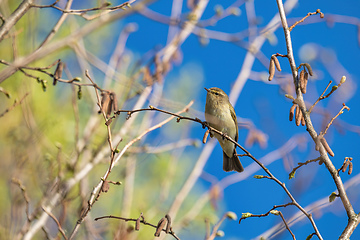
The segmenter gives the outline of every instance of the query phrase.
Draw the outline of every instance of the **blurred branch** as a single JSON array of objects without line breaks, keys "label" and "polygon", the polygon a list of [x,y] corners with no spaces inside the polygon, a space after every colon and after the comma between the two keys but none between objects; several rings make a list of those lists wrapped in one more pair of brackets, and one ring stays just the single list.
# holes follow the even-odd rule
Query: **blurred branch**
[{"label": "blurred branch", "polygon": [[[113,150],[111,154],[114,154],[114,155],[111,159],[110,165],[101,180],[94,188],[88,201],[88,205],[81,215],[80,219],[78,220],[76,225],[69,239],[73,239],[72,238],[76,233],[81,223],[85,218],[87,214],[91,209],[93,205],[99,197],[101,193],[101,189],[108,176],[115,165],[129,148],[136,142],[138,141],[144,136],[148,133],[163,126],[165,124],[171,121],[174,117],[173,115],[165,120],[148,129],[142,133],[137,137],[124,146],[124,147],[116,156]],[[188,110],[193,103],[193,101],[191,101],[185,108],[177,113],[178,114],[182,113]],[[136,111],[138,110],[133,110]]]},{"label": "blurred branch", "polygon": [[[124,9],[129,8],[131,8],[131,4],[135,2],[137,0],[132,0],[128,1],[116,6],[110,7],[109,5],[112,3],[106,2],[101,6],[92,8],[75,10],[76,9],[70,9],[71,3],[66,5],[65,9],[56,6],[56,3],[60,0],[58,0],[52,4],[48,5],[34,5],[33,3],[32,7],[37,8],[53,8],[58,10],[62,12],[63,13],[62,17],[65,14],[79,15],[80,16],[87,20],[92,20],[106,13],[120,9],[126,10]],[[100,10],[102,11],[100,13],[89,16],[90,15],[86,15],[86,13],[94,11],[97,11]],[[67,2],[73,2],[71,1],[73,0],[69,1]]]},{"label": "blurred branch", "polygon": [[[94,157],[92,154],[92,148],[86,148],[86,144],[98,123],[98,117],[91,117],[88,122],[85,128],[86,130],[83,138],[79,140],[79,144],[77,145],[78,151],[82,152],[84,164],[72,177],[62,184],[62,187],[55,193],[51,193],[41,201],[48,203],[45,206],[49,211],[55,207],[79,181],[86,177],[89,173],[104,157],[110,153],[108,145],[100,149]],[[45,212],[41,212],[41,208],[35,208],[32,219],[36,217],[37,221],[31,225],[27,222],[22,228],[21,232],[17,235],[16,239],[31,239],[36,233],[39,230],[43,227],[47,220],[48,216]],[[122,136],[125,136],[131,127],[136,118],[134,117],[125,122],[125,123],[120,130],[114,137],[113,142],[119,142],[122,140]],[[150,93],[151,87],[145,88],[134,106],[134,109],[139,108],[144,104]],[[103,181],[101,181],[91,194],[92,199],[96,195],[96,192],[100,191]],[[76,155],[69,162],[75,164],[78,158]]]},{"label": "blurred branch", "polygon": [[2,113],[0,114],[0,118],[2,117],[13,109],[17,106],[21,104],[25,98],[29,95],[28,91],[20,100],[20,101],[15,100],[13,105],[8,108]]},{"label": "blurred branch", "polygon": [[163,56],[162,62],[167,63],[171,59],[178,48],[188,37],[192,32],[192,31],[195,27],[196,23],[198,22],[202,15],[207,5],[209,0],[199,0],[194,8],[190,14],[189,13],[188,19],[184,24],[183,29],[173,38],[171,42],[164,47],[160,52],[159,54]]},{"label": "blurred branch", "polygon": [[[40,48],[53,38],[53,37],[59,29],[62,24],[63,24],[65,20],[68,15],[68,13],[63,12],[63,13],[55,25],[43,41],[38,48]],[[65,10],[69,10],[70,9],[73,2],[73,0],[68,0],[65,7]],[[55,4],[57,4],[55,3],[59,1],[58,0],[54,3]]]},{"label": "blurred branch", "polygon": [[3,69],[0,73],[0,83],[4,81],[18,70],[18,68],[26,66],[32,62],[43,58],[61,49],[66,47],[72,43],[85,36],[97,29],[104,26],[104,25],[125,17],[143,8],[144,5],[148,3],[153,0],[143,0],[139,1],[130,8],[126,9],[126,11],[120,11],[105,17],[99,17],[96,21],[92,21],[88,23],[76,31],[65,37],[51,43],[46,44],[37,50],[24,57],[17,59],[13,62],[7,68]]},{"label": "blurred branch", "polygon": [[188,146],[195,146],[201,143],[200,142],[198,139],[182,139],[182,140],[172,143],[165,144],[161,146],[153,147],[149,146],[135,147],[129,149],[128,152],[131,153],[143,153],[143,152],[147,153],[156,154],[173,150],[178,148],[182,148]]},{"label": "blurred branch", "polygon": [[16,10],[7,18],[3,18],[3,23],[0,28],[0,43],[4,38],[5,36],[10,30],[25,13],[31,8],[31,4],[33,3],[33,0],[23,0]]},{"label": "blurred branch", "polygon": [[62,228],[61,225],[55,216],[49,211],[45,208],[43,208],[41,209],[45,212],[54,220],[58,227],[59,231],[65,240],[69,240],[68,239],[65,234],[65,232]]},{"label": "blurred branch", "polygon": [[219,229],[224,220],[228,218],[228,219],[235,220],[236,220],[237,217],[235,213],[231,212],[226,212],[218,222],[218,223],[214,224],[216,225],[214,226],[211,234],[207,234],[207,237],[206,235],[205,240],[212,240],[216,238],[217,237],[223,237],[224,233],[221,231],[219,231]]}]

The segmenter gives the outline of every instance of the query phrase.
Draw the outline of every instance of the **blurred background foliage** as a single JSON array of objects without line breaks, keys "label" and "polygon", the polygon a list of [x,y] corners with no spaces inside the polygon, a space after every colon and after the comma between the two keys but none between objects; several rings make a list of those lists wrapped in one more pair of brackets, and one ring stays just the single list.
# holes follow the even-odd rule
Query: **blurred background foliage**
[{"label": "blurred background foliage", "polygon": [[[206,92],[203,87],[219,86],[229,93],[245,57],[247,45],[257,35],[251,35],[245,22],[264,27],[277,11],[276,5],[257,1],[257,19],[247,19],[247,9],[234,7],[232,15],[196,31],[198,36],[191,35],[176,54],[165,80],[150,83],[144,80],[143,66],[148,66],[151,72],[155,71],[154,56],[166,43],[169,26],[138,15],[105,24],[78,41],[71,42],[64,48],[31,62],[30,67],[45,67],[59,59],[67,65],[62,77],[70,80],[79,76],[82,84],[90,83],[83,73],[88,69],[91,77],[98,85],[116,93],[119,109],[132,110],[150,86],[152,91],[139,108],[151,105],[173,112],[179,111],[193,99],[194,104],[185,115],[202,119]],[[98,112],[94,87],[81,87],[82,97],[78,99],[79,86],[59,82],[56,86],[52,86],[53,79],[45,74],[29,70],[28,72],[38,76],[40,81],[26,76],[19,71],[1,83],[0,87],[11,94],[11,99],[0,92],[0,115],[16,102],[22,102],[0,118],[0,154],[0,239],[14,239],[27,222],[26,203],[18,181],[25,187],[29,202],[29,214],[37,209],[39,217],[43,205],[70,179],[94,160],[94,156],[108,148],[107,131],[103,118]],[[108,180],[122,182],[122,185],[110,185],[109,191],[102,194],[81,226],[76,239],[113,239],[119,230],[131,232],[127,239],[151,239],[155,229],[142,225],[139,232],[133,232],[134,222],[126,223],[113,219],[93,221],[95,217],[110,215],[137,218],[143,211],[146,221],[156,224],[167,212],[193,168],[203,147],[201,142],[204,131],[200,125],[182,120],[178,124],[175,119],[160,128],[148,134],[130,148],[112,171]],[[298,136],[295,149],[285,153],[271,166],[285,182],[295,164],[317,156],[309,137],[303,136],[304,128],[296,128],[288,122],[288,110],[292,103],[283,97],[285,93],[293,94],[293,86],[286,59],[281,61],[284,73],[277,75],[275,82],[267,82],[267,58],[276,52],[285,52],[282,29],[266,36],[267,40],[235,107],[240,123],[240,143],[246,145],[258,157],[275,152],[294,136]],[[310,62],[317,74],[310,80],[307,98],[309,104],[317,99],[330,79],[338,82],[343,75],[350,73],[347,81],[332,98],[325,101],[313,116],[315,128],[320,130],[338,110],[342,102],[348,102],[352,111],[341,116],[345,120],[327,135],[341,162],[345,154],[359,156],[357,148],[359,137],[358,123],[359,109],[356,66],[343,63],[350,68],[349,72],[342,68],[341,61],[358,61],[354,56],[358,51],[355,32],[352,25],[346,28],[347,34],[339,34],[340,27],[333,30],[329,19],[328,26],[318,24],[318,29],[311,28],[312,24],[298,27],[292,32],[297,63]],[[214,184],[233,176],[221,171],[221,149],[217,146],[204,170],[179,211],[177,219],[182,219],[204,194],[210,199],[192,221],[178,223],[182,239],[204,239],[206,218],[213,226],[226,211],[264,213],[275,204],[287,203],[287,198],[273,182],[248,179],[224,190]],[[61,13],[54,9],[31,8],[16,24],[9,36],[0,42],[0,58],[9,62],[34,52],[56,23]],[[91,171],[68,192],[52,211],[69,236],[87,202],[91,192],[109,166],[110,157],[108,152]],[[299,169],[295,179],[286,183],[297,198],[305,205],[330,194],[334,187],[327,172],[321,166]],[[111,127],[113,135],[126,130],[117,148],[121,150],[130,141],[147,129],[166,119],[168,115],[152,112],[142,112],[131,115],[135,122],[127,129],[122,129],[128,122],[126,113],[122,113],[113,120]],[[229,236],[237,239],[253,237],[281,221],[271,215],[268,219],[250,219],[240,223],[224,224]],[[327,222],[346,222],[345,214],[338,212],[342,207],[338,202],[328,211],[317,210],[313,213],[317,221],[326,218],[319,224],[325,232],[335,229],[344,228],[337,223],[330,227]],[[51,42],[59,41],[90,22],[78,16],[69,15]],[[107,80],[107,71],[119,39],[128,35],[123,51],[118,57],[114,75]],[[210,1],[204,19],[212,18],[223,11],[219,4],[229,5],[233,2]],[[8,17],[22,1],[0,1],[0,13]],[[149,8],[169,16],[172,1],[158,1]],[[72,8],[77,9],[99,6],[105,1],[74,1]],[[232,33],[241,39],[230,43],[211,39],[222,35],[220,31]],[[45,226],[50,239],[60,235],[55,222],[49,219]],[[314,10],[308,2],[294,10],[296,18]],[[308,235],[312,228],[303,223],[294,227],[301,237]],[[357,187],[348,190],[355,207],[360,206]],[[357,51],[342,50],[348,54],[338,55],[332,50],[335,43]],[[190,1],[184,1],[183,21],[187,19]],[[161,147],[177,143],[181,146],[161,152]],[[46,239],[46,234],[40,230],[33,239]],[[318,7],[327,9],[335,3],[322,2]],[[256,141],[245,140],[253,133],[259,134]],[[295,210],[287,208],[283,211],[290,216]],[[289,239],[287,231],[278,238]],[[245,159],[244,166],[250,166],[252,161]],[[113,7],[123,1],[111,1]],[[80,151],[80,139],[86,147]],[[7,67],[0,63],[0,71]],[[343,176],[346,181],[353,176]],[[67,1],[60,1],[62,8]],[[53,3],[45,0],[40,4]],[[56,66],[48,70],[53,73]]]}]

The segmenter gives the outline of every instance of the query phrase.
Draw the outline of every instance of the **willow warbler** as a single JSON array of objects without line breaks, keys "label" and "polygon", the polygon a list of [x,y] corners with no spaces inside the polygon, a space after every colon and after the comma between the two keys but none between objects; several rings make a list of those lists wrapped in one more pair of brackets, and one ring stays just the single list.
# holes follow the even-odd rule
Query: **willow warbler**
[{"label": "willow warbler", "polygon": [[[227,94],[219,88],[214,87],[209,89],[205,88],[207,95],[205,109],[205,118],[208,124],[212,127],[232,138],[233,140],[238,141],[238,126],[235,112],[233,107],[229,101]],[[223,170],[227,172],[232,171],[243,172],[244,169],[237,155],[236,156],[235,144],[216,133],[213,134],[219,142],[223,150]],[[209,135],[212,137],[212,134]]]}]

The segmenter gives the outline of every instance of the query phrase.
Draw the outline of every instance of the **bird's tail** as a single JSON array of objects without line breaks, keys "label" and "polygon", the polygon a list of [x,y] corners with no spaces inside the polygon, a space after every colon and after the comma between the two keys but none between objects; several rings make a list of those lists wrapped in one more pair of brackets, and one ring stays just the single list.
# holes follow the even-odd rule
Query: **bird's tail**
[{"label": "bird's tail", "polygon": [[234,151],[234,153],[232,157],[231,158],[227,156],[225,152],[223,152],[223,170],[227,172],[232,171],[243,172],[244,170],[244,169],[236,153],[236,151]]}]

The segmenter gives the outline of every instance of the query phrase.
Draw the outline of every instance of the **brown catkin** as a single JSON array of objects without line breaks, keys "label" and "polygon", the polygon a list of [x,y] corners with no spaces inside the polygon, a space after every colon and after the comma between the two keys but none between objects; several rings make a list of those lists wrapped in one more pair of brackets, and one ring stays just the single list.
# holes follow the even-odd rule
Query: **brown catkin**
[{"label": "brown catkin", "polygon": [[166,232],[167,233],[169,233],[171,229],[171,218],[167,213],[165,216],[166,220],[167,218]]},{"label": "brown catkin", "polygon": [[299,106],[297,106],[296,111],[295,117],[296,125],[299,126],[301,122],[302,114],[302,113]]},{"label": "brown catkin", "polygon": [[280,72],[281,72],[281,67],[279,61],[275,55],[274,54],[271,58],[273,59],[277,70]]},{"label": "brown catkin", "polygon": [[353,164],[351,161],[349,165],[348,175],[350,175],[352,173],[353,169]]},{"label": "brown catkin", "polygon": [[306,63],[304,64],[308,71],[311,77],[312,75],[313,77],[313,72],[311,67],[309,63]]},{"label": "brown catkin", "polygon": [[269,72],[269,76],[268,80],[271,81],[273,78],[275,74],[275,64],[273,58],[270,59]]},{"label": "brown catkin", "polygon": [[302,115],[301,121],[301,125],[304,126],[305,126],[306,123],[305,120],[304,116]]},{"label": "brown catkin", "polygon": [[345,172],[347,168],[350,163],[350,161],[346,161],[343,166],[342,168],[342,172]]},{"label": "brown catkin", "polygon": [[140,227],[140,217],[136,220],[135,229],[137,231],[139,231]]},{"label": "brown catkin", "polygon": [[158,223],[155,234],[154,235],[155,237],[159,237],[161,232],[163,229],[166,223],[165,218],[162,218]]},{"label": "brown catkin", "polygon": [[53,85],[56,85],[58,79],[61,79],[63,71],[64,66],[63,61],[62,63],[60,59],[59,61],[56,68],[55,73],[54,71]]},{"label": "brown catkin", "polygon": [[305,72],[304,77],[304,89],[303,93],[305,94],[307,90],[307,86],[308,80],[309,75],[308,72]]},{"label": "brown catkin", "polygon": [[306,93],[305,84],[305,77],[304,79],[305,74],[305,70],[302,70],[299,75],[299,85],[300,89],[303,94]]},{"label": "brown catkin", "polygon": [[334,153],[333,152],[329,146],[325,138],[323,136],[320,140],[323,145],[325,149],[329,154],[330,156],[334,157]]},{"label": "brown catkin", "polygon": [[208,137],[210,131],[208,130],[207,130],[204,135],[203,137],[203,141],[201,141],[205,144],[207,140],[207,136]]},{"label": "brown catkin", "polygon": [[295,104],[294,103],[290,109],[289,117],[289,121],[292,121],[294,116],[295,109],[297,105]]}]

